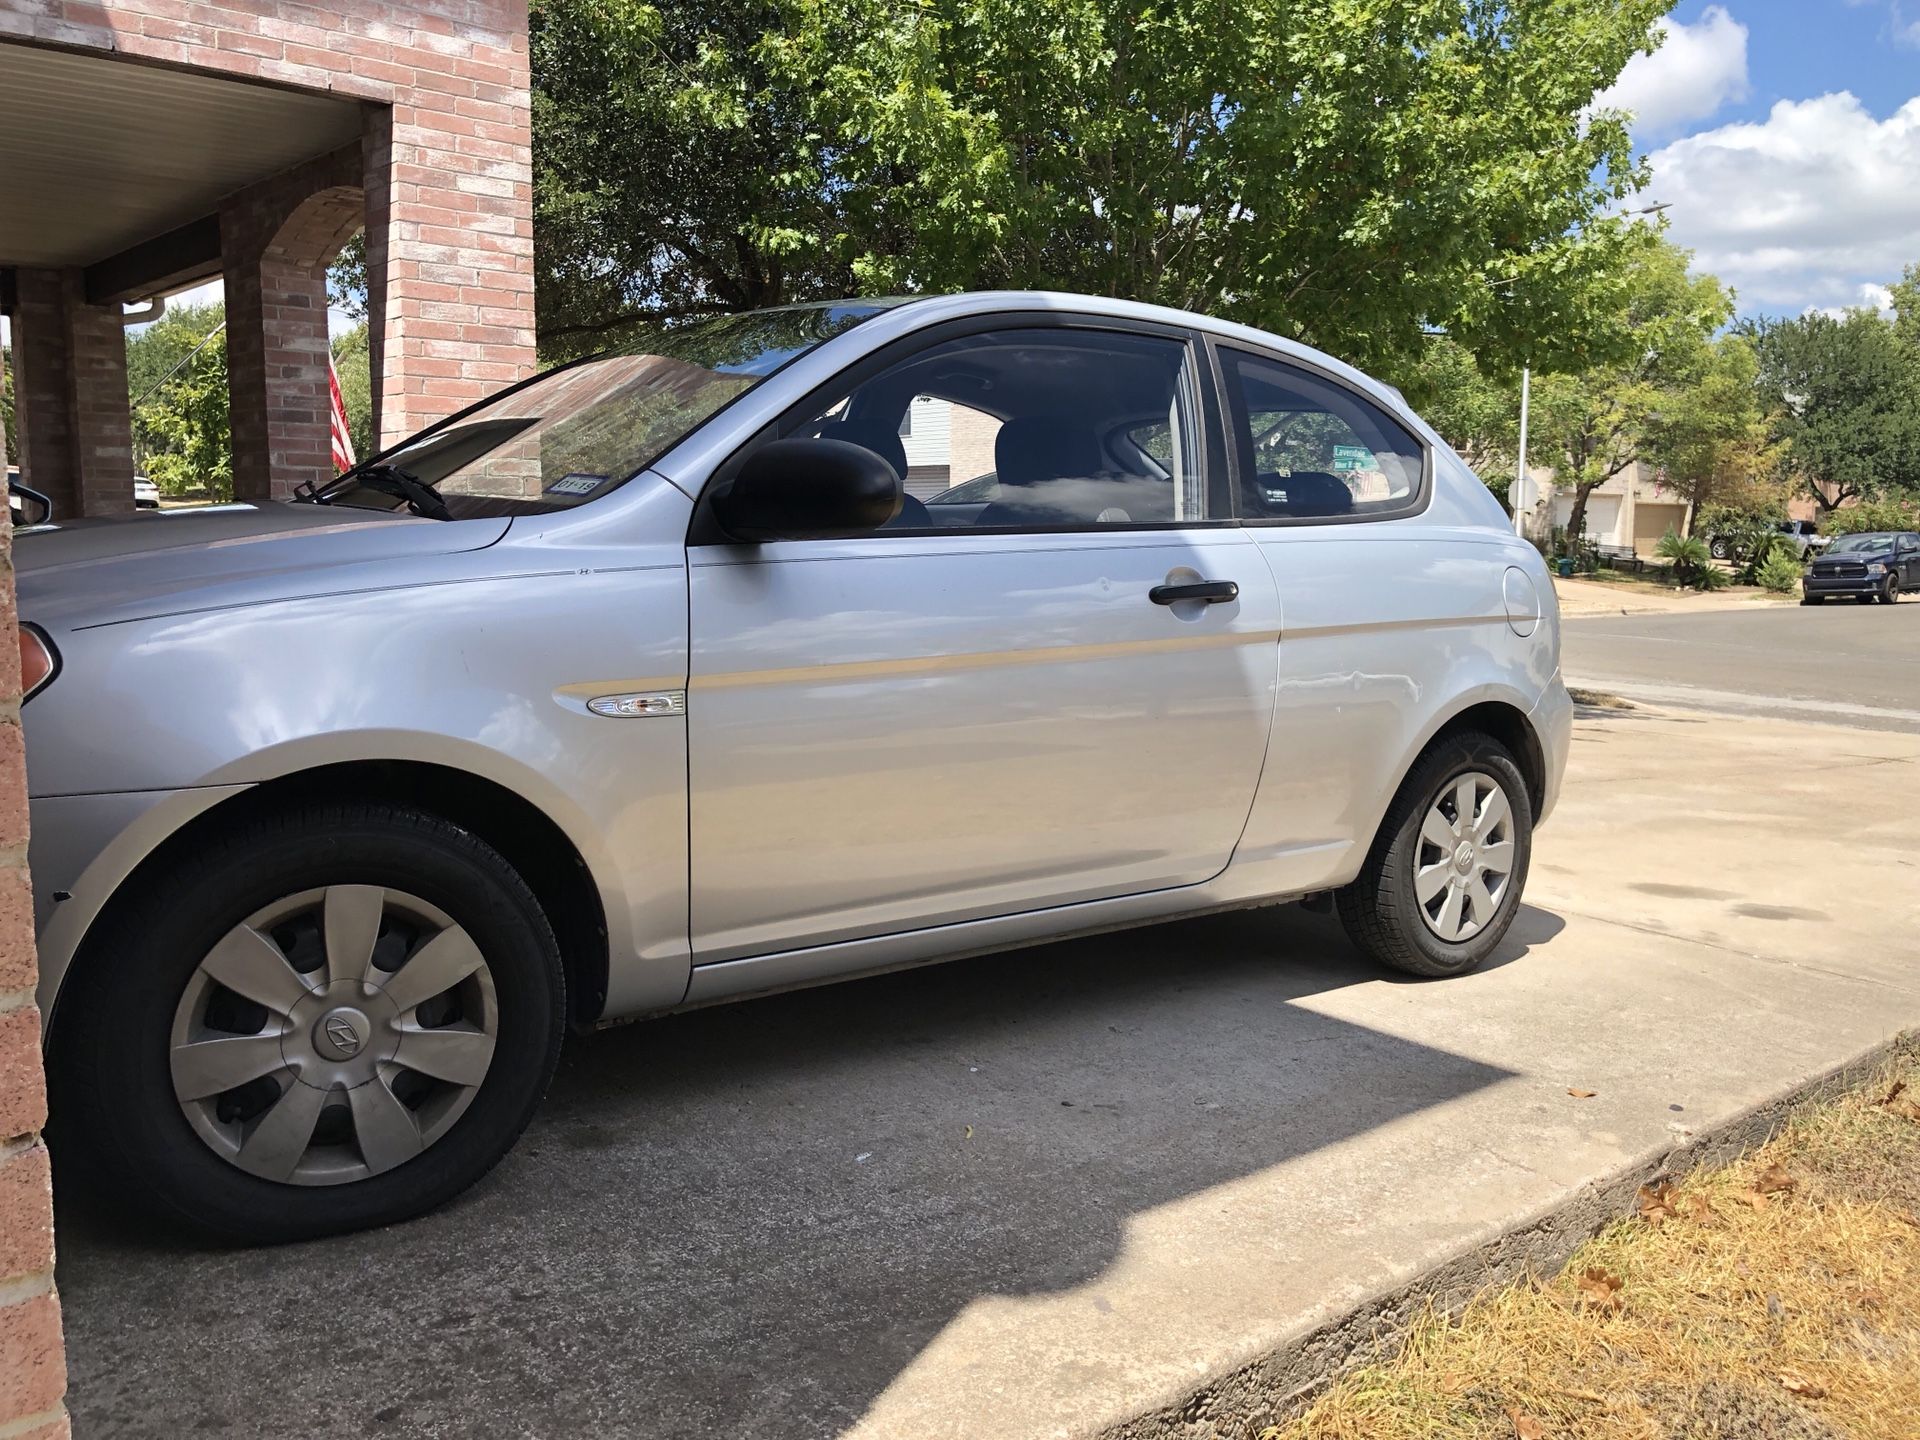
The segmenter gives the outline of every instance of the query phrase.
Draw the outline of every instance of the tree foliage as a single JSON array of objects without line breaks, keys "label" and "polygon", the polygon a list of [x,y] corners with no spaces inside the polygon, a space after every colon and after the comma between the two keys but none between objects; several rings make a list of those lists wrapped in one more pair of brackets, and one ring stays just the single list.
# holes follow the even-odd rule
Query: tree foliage
[{"label": "tree foliage", "polygon": [[[1719,359],[1712,337],[1732,317],[1732,299],[1716,278],[1689,274],[1689,255],[1647,226],[1640,226],[1638,243],[1620,287],[1621,305],[1610,323],[1625,339],[1623,358],[1573,373],[1540,377],[1533,387],[1531,448],[1540,461],[1554,466],[1557,486],[1574,494],[1566,531],[1581,534],[1590,493],[1640,460],[1657,461],[1678,435],[1691,435],[1688,444],[1711,447],[1722,441],[1683,417],[1701,415],[1702,407],[1689,399],[1689,391],[1710,377]],[[1670,411],[1679,423],[1672,432],[1662,429]]]},{"label": "tree foliage", "polygon": [[1560,364],[1616,345],[1617,282],[1634,226],[1604,213],[1641,181],[1622,116],[1587,109],[1634,52],[1658,43],[1652,25],[1670,0],[1259,0],[1227,7],[1133,0],[706,0],[668,7],[637,0],[533,0],[536,251],[542,343],[556,354],[589,347],[597,332],[632,315],[730,309],[826,295],[1012,286],[1074,289],[1203,309],[1290,334],[1379,370],[1417,364],[1423,322],[1442,326],[1497,369]]},{"label": "tree foliage", "polygon": [[1920,351],[1909,350],[1896,326],[1869,310],[1852,310],[1839,317],[1817,312],[1787,319],[1758,319],[1743,325],[1757,352],[1760,392],[1772,418],[1773,434],[1786,445],[1786,462],[1796,480],[1826,514],[1849,502],[1889,494],[1920,497]]},{"label": "tree foliage", "polygon": [[1706,505],[1751,514],[1784,514],[1784,496],[1778,479],[1783,461],[1782,447],[1772,436],[1757,390],[1758,363],[1750,341],[1741,335],[1726,335],[1712,341],[1704,365],[1683,383],[1672,385],[1659,402],[1658,420],[1649,428],[1647,452],[1660,471],[1662,488],[1686,500],[1690,525]]},{"label": "tree foliage", "polygon": [[205,492],[213,500],[232,497],[232,461],[223,305],[214,304],[171,309],[161,320],[128,338],[127,366],[136,466],[168,494]]},{"label": "tree foliage", "polygon": [[332,339],[331,352],[340,387],[351,440],[356,458],[364,461],[376,452],[372,423],[372,404],[368,323],[363,318],[360,323]]}]

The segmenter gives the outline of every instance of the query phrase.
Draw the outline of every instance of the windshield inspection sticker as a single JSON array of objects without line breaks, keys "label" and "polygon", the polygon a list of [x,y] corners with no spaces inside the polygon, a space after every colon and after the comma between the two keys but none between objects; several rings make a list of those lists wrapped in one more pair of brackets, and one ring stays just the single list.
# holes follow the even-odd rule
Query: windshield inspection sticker
[{"label": "windshield inspection sticker", "polygon": [[569,473],[546,485],[544,493],[577,496],[589,495],[606,483],[608,476],[599,474]]}]

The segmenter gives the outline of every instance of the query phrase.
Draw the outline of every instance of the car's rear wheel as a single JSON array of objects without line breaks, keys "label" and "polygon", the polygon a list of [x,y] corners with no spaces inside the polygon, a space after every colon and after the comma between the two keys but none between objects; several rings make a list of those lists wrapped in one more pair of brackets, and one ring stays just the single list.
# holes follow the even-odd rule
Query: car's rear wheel
[{"label": "car's rear wheel", "polygon": [[316,806],[238,827],[165,869],[105,920],[59,1000],[54,1039],[56,1141],[96,1173],[106,1197],[223,1239],[270,1243],[395,1222],[440,1204],[480,1178],[509,1148],[530,1117],[558,1060],[565,990],[555,939],[529,888],[499,854],[470,832],[409,808],[369,803]]},{"label": "car's rear wheel", "polygon": [[1724,539],[1716,537],[1710,543],[1709,547],[1712,558],[1719,560],[1727,560],[1730,555],[1730,547],[1728,542]]},{"label": "car's rear wheel", "polygon": [[1461,974],[1480,964],[1501,942],[1517,913],[1530,859],[1532,808],[1524,777],[1509,750],[1491,736],[1469,731],[1442,740],[1424,754],[1398,792],[1359,876],[1335,897],[1343,924],[1356,946],[1380,962],[1417,975],[1434,977]]}]

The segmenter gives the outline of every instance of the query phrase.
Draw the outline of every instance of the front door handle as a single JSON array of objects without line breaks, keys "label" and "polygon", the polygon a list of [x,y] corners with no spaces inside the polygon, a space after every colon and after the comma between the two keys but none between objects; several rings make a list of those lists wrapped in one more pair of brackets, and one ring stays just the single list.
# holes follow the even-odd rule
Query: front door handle
[{"label": "front door handle", "polygon": [[1203,581],[1194,583],[1157,585],[1150,590],[1148,598],[1155,604],[1168,605],[1183,601],[1198,601],[1210,604],[1237,600],[1238,584],[1231,581]]}]

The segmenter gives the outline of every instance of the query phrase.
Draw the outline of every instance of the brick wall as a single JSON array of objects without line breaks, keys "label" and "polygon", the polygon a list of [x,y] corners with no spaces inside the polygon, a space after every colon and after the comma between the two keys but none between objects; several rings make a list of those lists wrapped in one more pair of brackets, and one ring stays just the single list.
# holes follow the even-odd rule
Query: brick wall
[{"label": "brick wall", "polygon": [[87,305],[79,270],[18,270],[14,346],[17,377],[16,410],[22,433],[22,464],[35,486],[53,499],[58,517],[131,511],[133,475],[124,331],[119,308]]},{"label": "brick wall", "polygon": [[0,38],[21,37],[373,101],[363,155],[371,311],[375,321],[376,427],[383,442],[394,440],[527,374],[534,364],[530,120],[526,0],[340,0],[336,3],[249,5],[181,0],[35,0],[0,8]]},{"label": "brick wall", "polygon": [[[30,882],[26,867],[27,819],[26,786],[19,716],[19,673],[10,525],[0,522],[0,715],[0,1434],[50,1440],[69,1434],[62,1403],[66,1378],[59,1305],[53,1284],[53,1224],[48,1153],[39,1133],[45,1120],[45,1088],[41,1065],[39,1014],[33,1003],[36,975]],[[5,469],[4,438],[0,436],[0,475]]]}]

